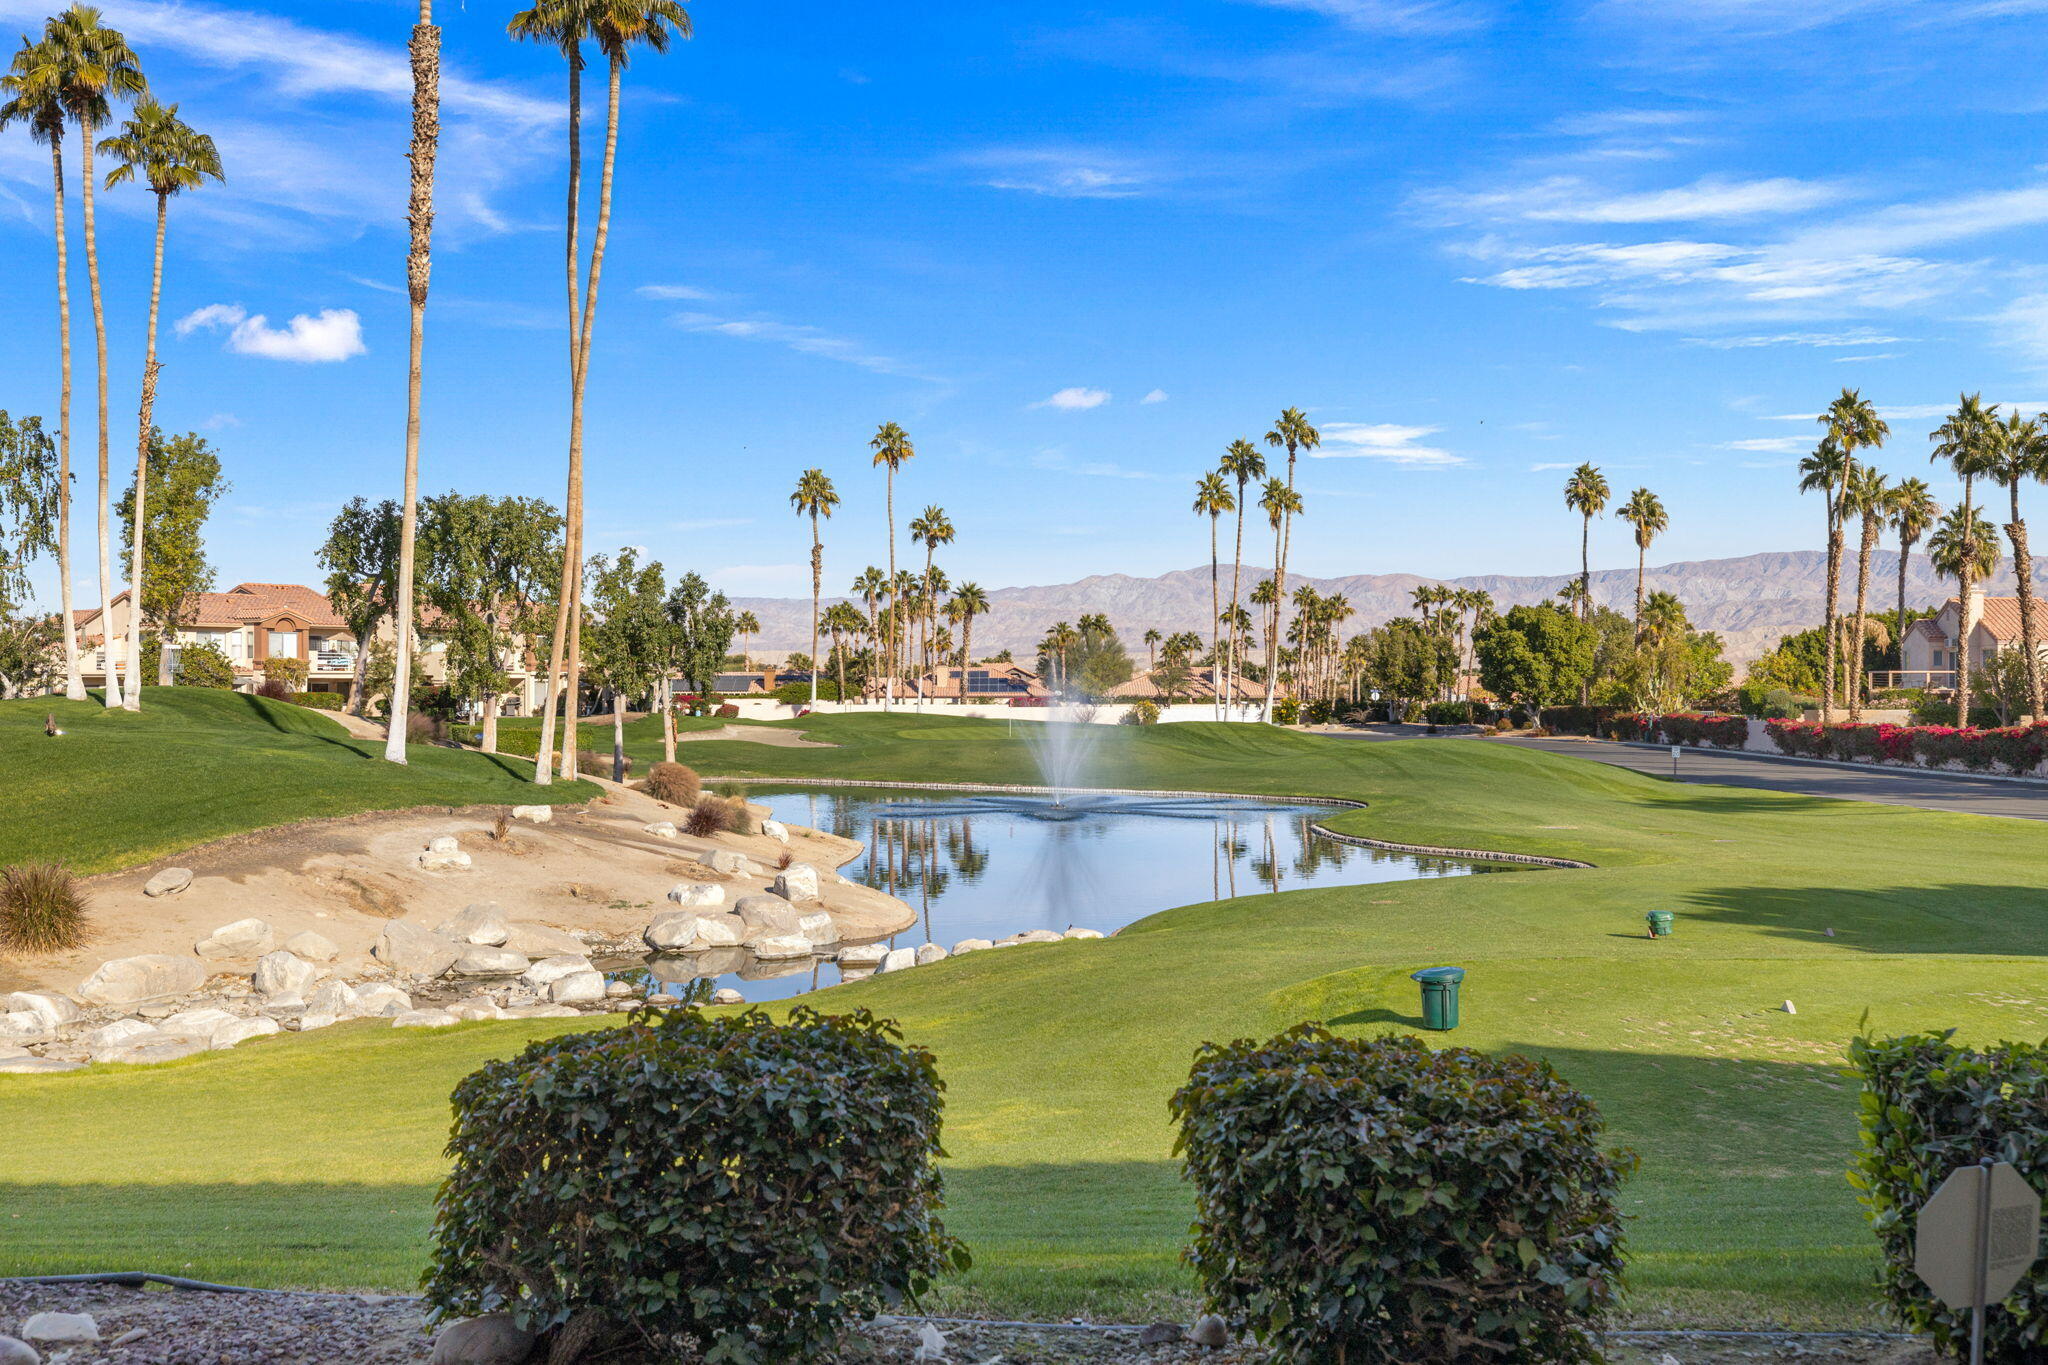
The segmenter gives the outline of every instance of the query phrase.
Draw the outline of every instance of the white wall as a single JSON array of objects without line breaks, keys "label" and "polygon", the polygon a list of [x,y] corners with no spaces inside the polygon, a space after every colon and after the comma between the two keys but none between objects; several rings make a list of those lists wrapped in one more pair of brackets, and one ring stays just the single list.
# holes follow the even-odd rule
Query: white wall
[{"label": "white wall", "polygon": [[[1003,704],[956,704],[932,701],[920,709],[914,701],[898,701],[890,713],[934,717],[975,718],[1030,722],[1079,719],[1068,709],[1052,707],[1013,707]],[[750,698],[733,701],[742,718],[760,720],[789,719],[793,708],[772,700]],[[1160,723],[1217,720],[1217,716],[1211,704],[1180,704],[1161,709]],[[882,714],[880,702],[820,702],[816,709],[819,714]],[[1119,724],[1130,706],[1105,704],[1094,707],[1093,724]],[[1260,713],[1259,703],[1248,703],[1226,709],[1225,720],[1256,724]]]}]

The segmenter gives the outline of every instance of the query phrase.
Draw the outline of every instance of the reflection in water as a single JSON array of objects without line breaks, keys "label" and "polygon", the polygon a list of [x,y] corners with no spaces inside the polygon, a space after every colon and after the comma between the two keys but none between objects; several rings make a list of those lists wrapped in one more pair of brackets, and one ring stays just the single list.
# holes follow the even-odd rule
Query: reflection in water
[{"label": "reflection in water", "polygon": [[[934,942],[948,947],[965,938],[998,939],[1027,930],[1085,927],[1107,934],[1157,911],[1202,901],[1295,889],[1468,874],[1497,868],[1341,844],[1311,835],[1310,824],[1328,808],[1256,800],[1068,795],[1060,805],[1047,796],[907,793],[885,789],[749,787],[748,799],[771,809],[775,818],[862,842],[865,855],[840,869],[846,877],[891,894],[916,909],[919,923],[888,941],[892,947]],[[708,976],[754,1000],[780,998],[839,981],[838,967],[812,960],[756,964],[740,949],[650,963],[654,979],[674,983]]]}]

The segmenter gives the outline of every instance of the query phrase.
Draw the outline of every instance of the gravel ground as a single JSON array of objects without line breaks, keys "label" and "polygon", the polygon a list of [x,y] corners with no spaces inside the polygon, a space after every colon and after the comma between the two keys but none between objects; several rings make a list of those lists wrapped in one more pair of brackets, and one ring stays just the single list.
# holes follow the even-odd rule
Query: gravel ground
[{"label": "gravel ground", "polygon": [[[406,1297],[306,1293],[250,1295],[80,1285],[39,1287],[0,1280],[0,1333],[18,1335],[27,1316],[44,1311],[91,1314],[99,1326],[101,1344],[46,1349],[47,1365],[424,1365],[431,1353],[420,1302]],[[937,1324],[950,1365],[1250,1365],[1261,1355],[1247,1343],[1210,1350],[1184,1342],[1144,1346],[1135,1327],[1104,1330],[945,1321]],[[1757,1365],[1761,1362],[1797,1361],[1807,1365],[1934,1365],[1935,1355],[1923,1344],[1905,1341],[1803,1334],[1726,1338],[1670,1334],[1619,1336],[1609,1343],[1611,1365]],[[907,1365],[917,1359],[925,1324],[914,1320],[884,1320],[868,1328],[841,1356],[842,1365]]]}]

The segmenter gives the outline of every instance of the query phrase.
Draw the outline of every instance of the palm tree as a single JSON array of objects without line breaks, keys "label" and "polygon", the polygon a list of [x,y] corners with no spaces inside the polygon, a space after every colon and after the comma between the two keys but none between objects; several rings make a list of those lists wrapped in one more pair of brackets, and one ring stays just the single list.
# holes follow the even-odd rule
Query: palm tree
[{"label": "palm tree", "polygon": [[[1198,482],[1197,491],[1191,510],[1199,515],[1207,515],[1211,522],[1212,586],[1211,621],[1215,621],[1220,610],[1220,598],[1218,529],[1221,515],[1236,510],[1235,500],[1223,473],[1218,471],[1205,474]],[[1220,637],[1212,624],[1211,642],[1212,664],[1212,680],[1217,680],[1222,659],[1222,651]],[[1220,685],[1214,688],[1214,710],[1220,720],[1222,691]]]},{"label": "palm tree", "polygon": [[1610,495],[1610,489],[1601,471],[1589,463],[1583,463],[1576,468],[1564,488],[1565,505],[1582,516],[1582,561],[1581,590],[1579,597],[1582,619],[1590,621],[1591,613],[1589,544],[1591,520],[1603,512]]},{"label": "palm tree", "polygon": [[[929,670],[931,663],[929,644],[930,609],[936,606],[937,593],[930,591],[935,550],[938,546],[951,543],[955,536],[955,530],[942,507],[929,504],[919,516],[910,522],[913,543],[923,543],[926,551],[926,592],[927,614],[920,618],[921,662],[924,669]],[[924,697],[920,688],[920,706]]]},{"label": "palm tree", "polygon": [[837,672],[840,699],[843,703],[847,698],[845,675],[844,641],[867,630],[870,625],[850,603],[838,602],[824,612],[822,624],[832,639],[833,657]]},{"label": "palm tree", "polygon": [[962,673],[961,701],[966,701],[965,674],[971,663],[971,634],[973,620],[991,609],[986,593],[972,581],[958,584],[948,605],[948,616],[959,623],[961,644],[959,656]]},{"label": "palm tree", "polygon": [[1837,611],[1840,573],[1844,556],[1843,537],[1846,517],[1843,504],[1849,477],[1856,465],[1856,453],[1860,448],[1881,446],[1890,433],[1887,424],[1878,417],[1872,404],[1857,392],[1846,388],[1817,419],[1841,456],[1836,484],[1830,492],[1830,522],[1826,598],[1824,685],[1822,704],[1822,721],[1827,722],[1836,691]]},{"label": "palm tree", "polygon": [[[893,513],[893,481],[902,464],[915,456],[914,446],[904,429],[891,420],[880,425],[869,444],[873,454],[872,465],[887,466],[886,496],[889,554],[888,580],[893,583],[897,577]],[[893,633],[887,647],[890,659],[890,671],[894,669],[894,645]],[[885,687],[883,705],[888,710],[891,685]]]},{"label": "palm tree", "polygon": [[1658,497],[1646,488],[1637,488],[1617,514],[1632,526],[1639,553],[1635,603],[1637,634],[1641,637],[1645,595],[1646,553],[1654,538],[1669,528],[1665,510]]},{"label": "palm tree", "polygon": [[1866,628],[1870,566],[1891,500],[1891,491],[1887,479],[1871,466],[1858,466],[1849,481],[1843,498],[1843,517],[1860,517],[1861,533],[1854,628],[1847,648],[1853,652],[1854,674],[1850,679],[1849,718],[1852,723],[1860,720],[1862,701],[1866,691],[1867,674],[1862,666]]},{"label": "palm tree", "polygon": [[[1953,509],[1937,523],[1928,543],[1929,559],[1938,574],[1956,579],[1959,586],[1986,579],[1996,572],[2000,556],[1995,530],[1981,512],[1965,503]],[[1959,645],[1955,658],[1960,705],[1966,705],[1967,654],[1968,640],[1959,627]],[[1959,715],[1958,726],[1967,725],[1967,710]]]},{"label": "palm tree", "polygon": [[[1973,579],[1990,575],[1975,573],[1976,566],[1986,561],[1987,549],[1972,542],[1983,522],[1972,503],[1974,479],[1991,472],[1997,465],[2001,433],[1995,405],[1985,407],[1980,394],[1960,395],[1958,409],[1930,437],[1936,444],[1929,460],[1946,463],[1963,483],[1963,503],[1942,525],[1953,541],[1944,552],[1954,568],[1959,587],[1958,634],[1956,656],[1958,727],[1968,726],[1970,688],[1968,631],[1964,625]],[[1988,551],[1989,562],[1996,563],[1997,553],[1995,539]]]},{"label": "palm tree", "polygon": [[819,518],[829,518],[841,502],[829,477],[821,469],[812,468],[800,475],[789,501],[799,516],[809,516],[813,537],[811,560],[813,591],[813,604],[811,638],[811,705],[814,710],[818,702],[817,685],[819,669],[817,661],[822,589],[822,544]]},{"label": "palm tree", "polygon": [[2048,479],[2048,433],[2043,430],[2048,414],[2036,419],[2023,419],[2015,411],[2004,424],[1991,477],[2008,488],[2012,518],[2005,528],[2012,546],[2012,560],[2020,607],[2025,672],[2031,715],[2038,718],[2044,714],[2043,693],[2030,556],[2025,524],[2020,514],[2019,489],[2022,481]]},{"label": "palm tree", "polygon": [[86,699],[79,659],[70,552],[71,488],[71,334],[68,283],[68,236],[65,211],[63,148],[66,116],[55,76],[61,65],[56,45],[50,41],[34,42],[25,37],[7,72],[0,76],[0,94],[8,97],[0,107],[0,131],[15,121],[25,123],[32,138],[49,146],[52,155],[54,231],[56,250],[61,372],[59,423],[58,567],[67,698],[74,700]]},{"label": "palm tree", "polygon": [[1904,666],[1903,640],[1906,627],[1907,576],[1911,550],[1941,515],[1942,510],[1924,481],[1916,478],[1906,478],[1893,487],[1889,513],[1891,524],[1899,536],[1897,615],[1899,664],[1902,671]]},{"label": "palm tree", "polygon": [[109,474],[108,377],[104,313],[97,258],[94,161],[96,129],[111,120],[110,100],[141,95],[148,87],[134,52],[120,33],[103,25],[98,9],[76,3],[45,23],[45,40],[54,62],[36,77],[41,88],[53,90],[67,117],[80,128],[82,230],[95,332],[97,394],[98,474],[96,512],[101,596],[102,648],[108,660],[103,698],[109,708],[121,705],[122,689],[111,663],[113,641],[104,632],[110,617],[108,608],[113,589]]},{"label": "palm tree", "polygon": [[[548,692],[536,765],[536,782],[547,784],[557,694],[566,692],[568,717],[561,746],[560,772],[575,774],[576,710],[580,686],[581,569],[583,530],[583,420],[590,348],[612,207],[623,74],[636,43],[658,54],[666,52],[673,38],[691,36],[690,19],[677,0],[537,0],[532,9],[516,14],[507,27],[514,37],[556,43],[568,61],[570,84],[569,132],[570,144],[567,246],[571,384],[571,405],[564,566],[550,658]],[[607,114],[598,210],[586,283],[579,291],[577,261],[581,165],[580,136],[581,43],[593,38],[608,61]],[[430,0],[422,0],[423,19]]]},{"label": "palm tree", "polygon": [[733,621],[734,631],[742,640],[742,671],[751,669],[751,637],[760,630],[759,620],[749,609],[736,614]]},{"label": "palm tree", "polygon": [[[867,617],[867,634],[878,650],[881,640],[881,625],[876,604],[887,595],[889,580],[878,566],[869,565],[852,585],[851,591],[863,598]],[[870,670],[871,675],[880,671],[880,656],[877,652]],[[867,682],[872,682],[872,675]]]},{"label": "palm tree", "polygon": [[[1280,625],[1279,614],[1284,601],[1287,563],[1291,545],[1291,522],[1302,506],[1295,494],[1295,470],[1298,451],[1319,448],[1321,436],[1302,410],[1290,407],[1283,411],[1265,438],[1269,446],[1286,449],[1287,455],[1286,499],[1277,543],[1275,573],[1277,582],[1273,634],[1276,641]],[[1272,672],[1269,668],[1264,720],[1271,723],[1274,692]]]},{"label": "palm tree", "polygon": [[[145,508],[149,451],[159,367],[155,356],[169,198],[183,191],[200,186],[208,178],[224,180],[214,140],[179,120],[176,105],[164,106],[144,95],[120,134],[101,141],[99,151],[118,160],[105,179],[106,189],[139,177],[157,197],[153,263],[138,429],[138,453],[130,552],[130,598],[125,705],[129,710],[140,710],[140,650]],[[160,641],[161,656],[167,663],[171,641]]]},{"label": "palm tree", "polygon": [[1067,621],[1058,621],[1044,635],[1041,647],[1048,655],[1048,661],[1055,679],[1053,689],[1056,693],[1064,692],[1067,683],[1066,668],[1067,655],[1081,640],[1081,635]]},{"label": "palm tree", "polygon": [[1265,477],[1264,456],[1252,442],[1240,438],[1232,442],[1219,461],[1219,471],[1235,481],[1236,523],[1231,602],[1230,671],[1234,678],[1240,670],[1241,636],[1236,629],[1236,620],[1249,617],[1239,608],[1244,514],[1249,501],[1245,492],[1249,483]]},{"label": "palm tree", "polygon": [[[1823,668],[1832,670],[1835,595],[1839,569],[1840,541],[1840,500],[1837,489],[1843,480],[1848,462],[1834,435],[1826,433],[1810,455],[1803,457],[1798,467],[1800,492],[1820,492],[1823,496],[1828,550],[1828,587],[1822,634],[1828,661]],[[1822,690],[1821,705],[1823,722],[1829,717],[1833,690],[1830,684]]]},{"label": "palm tree", "polygon": [[1284,560],[1286,529],[1293,516],[1300,513],[1302,506],[1301,498],[1277,477],[1268,477],[1258,506],[1266,512],[1275,537],[1275,575],[1265,582],[1270,586],[1270,599],[1268,603],[1265,693],[1263,711],[1264,722],[1271,724],[1279,669],[1280,621],[1283,604],[1284,580],[1278,567]]},{"label": "palm tree", "polygon": [[1157,650],[1164,637],[1157,628],[1148,628],[1141,637],[1148,650],[1148,672],[1157,671]]}]

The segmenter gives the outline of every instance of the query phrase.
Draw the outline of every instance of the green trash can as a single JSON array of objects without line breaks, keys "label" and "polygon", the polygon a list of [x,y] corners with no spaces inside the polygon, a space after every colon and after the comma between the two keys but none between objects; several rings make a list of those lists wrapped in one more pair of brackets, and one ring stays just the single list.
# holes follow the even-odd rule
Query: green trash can
[{"label": "green trash can", "polygon": [[1459,987],[1466,974],[1464,969],[1456,967],[1435,967],[1413,973],[1410,978],[1420,983],[1423,1020],[1423,1026],[1428,1029],[1442,1031],[1454,1030],[1459,1024]]},{"label": "green trash can", "polygon": [[1672,935],[1675,918],[1674,912],[1666,910],[1654,910],[1647,913],[1646,918],[1651,938],[1668,937]]}]

